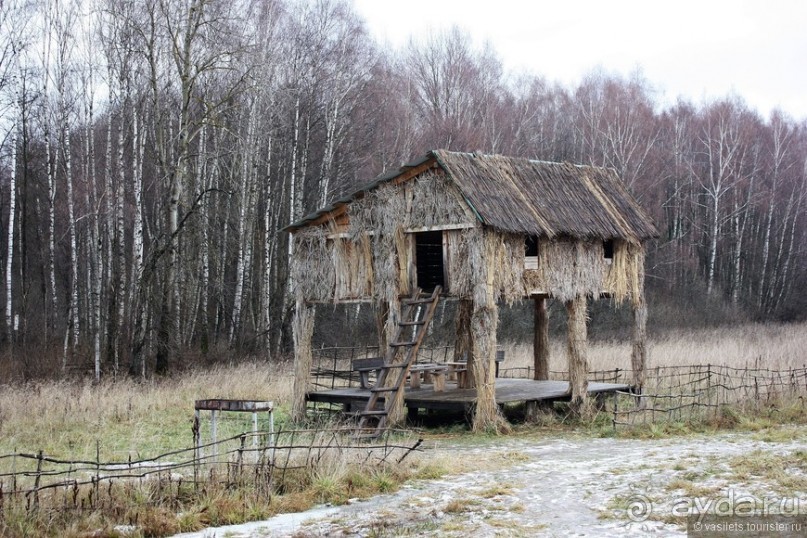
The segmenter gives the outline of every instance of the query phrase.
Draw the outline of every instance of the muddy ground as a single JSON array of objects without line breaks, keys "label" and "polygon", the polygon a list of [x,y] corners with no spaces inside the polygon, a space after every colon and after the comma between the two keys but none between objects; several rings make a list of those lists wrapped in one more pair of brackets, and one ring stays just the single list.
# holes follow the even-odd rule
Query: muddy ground
[{"label": "muddy ground", "polygon": [[435,443],[434,452],[481,462],[479,470],[434,480],[413,482],[394,493],[335,507],[321,507],[303,513],[278,516],[267,521],[217,528],[180,536],[184,538],[298,537],[343,536],[369,537],[386,536],[610,536],[625,535],[686,536],[686,514],[723,510],[724,515],[747,516],[750,505],[757,514],[791,510],[791,505],[807,515],[807,427],[783,427],[772,430],[640,440],[590,437],[566,433],[474,440],[466,438]]}]

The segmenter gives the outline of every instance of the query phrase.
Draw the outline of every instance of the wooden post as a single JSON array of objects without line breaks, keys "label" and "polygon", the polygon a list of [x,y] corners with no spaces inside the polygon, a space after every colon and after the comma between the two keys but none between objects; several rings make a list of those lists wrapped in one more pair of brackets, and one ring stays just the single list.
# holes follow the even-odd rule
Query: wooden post
[{"label": "wooden post", "polygon": [[485,431],[491,429],[498,429],[502,421],[495,397],[495,357],[497,337],[498,307],[494,303],[486,307],[480,307],[475,304],[472,319],[473,355],[473,375],[475,379],[477,396],[473,427],[474,431]]},{"label": "wooden post", "polygon": [[644,388],[647,350],[646,340],[647,336],[646,331],[647,318],[648,314],[644,294],[644,290],[642,289],[638,298],[634,303],[633,310],[633,316],[634,320],[632,342],[632,351],[631,360],[634,390],[637,394],[641,394]]},{"label": "wooden post", "polygon": [[211,437],[212,453],[213,461],[215,464],[218,456],[217,433],[217,419],[218,419],[216,410],[211,410]]},{"label": "wooden post", "polygon": [[571,406],[574,411],[581,415],[588,415],[588,383],[587,376],[588,372],[587,353],[587,328],[586,324],[587,312],[587,298],[579,295],[574,299],[566,302],[566,306],[568,318],[567,337],[567,349],[570,387]]},{"label": "wooden post", "polygon": [[295,361],[292,403],[292,420],[301,421],[306,417],[306,396],[313,359],[312,348],[312,342],[315,312],[315,306],[308,304],[303,300],[297,300],[296,305],[293,326]]},{"label": "wooden post", "polygon": [[466,366],[465,381],[462,388],[473,388],[477,386],[473,375],[473,366],[474,360],[472,352],[471,320],[473,312],[473,301],[468,299],[461,299],[458,303],[457,307],[456,322],[456,337],[454,355],[454,362],[458,362],[467,361]]},{"label": "wooden post", "polygon": [[548,315],[545,295],[534,295],[534,380],[549,380],[549,346]]}]

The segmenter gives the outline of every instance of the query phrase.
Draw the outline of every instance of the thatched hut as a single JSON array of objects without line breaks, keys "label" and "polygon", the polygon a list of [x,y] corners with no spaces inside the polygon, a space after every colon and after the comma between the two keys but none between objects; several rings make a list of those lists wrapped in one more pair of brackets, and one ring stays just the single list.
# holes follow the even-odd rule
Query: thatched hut
[{"label": "thatched hut", "polygon": [[459,299],[456,354],[467,353],[472,382],[478,389],[474,428],[485,428],[498,420],[493,374],[499,302],[511,303],[531,297],[535,302],[535,379],[546,379],[548,372],[546,300],[549,296],[565,303],[569,315],[568,348],[571,400],[574,405],[585,405],[587,393],[586,326],[587,299],[607,295],[618,301],[631,301],[635,315],[633,365],[635,385],[642,386],[645,361],[644,241],[658,235],[655,226],[612,169],[492,155],[435,150],[395,171],[387,172],[363,188],[286,227],[293,234],[292,275],[296,300],[294,415],[304,415],[315,304],[320,302],[373,301],[386,318],[387,334],[400,311],[400,301],[416,287],[428,289],[441,285],[444,296]]}]

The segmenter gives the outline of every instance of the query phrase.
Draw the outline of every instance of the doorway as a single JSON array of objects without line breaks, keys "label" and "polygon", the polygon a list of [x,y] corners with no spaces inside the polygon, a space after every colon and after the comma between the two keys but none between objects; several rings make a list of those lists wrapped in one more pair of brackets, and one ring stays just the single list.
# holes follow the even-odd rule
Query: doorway
[{"label": "doorway", "polygon": [[417,285],[425,292],[432,292],[437,285],[441,286],[445,291],[445,270],[444,253],[443,232],[439,231],[415,232],[415,258]]}]

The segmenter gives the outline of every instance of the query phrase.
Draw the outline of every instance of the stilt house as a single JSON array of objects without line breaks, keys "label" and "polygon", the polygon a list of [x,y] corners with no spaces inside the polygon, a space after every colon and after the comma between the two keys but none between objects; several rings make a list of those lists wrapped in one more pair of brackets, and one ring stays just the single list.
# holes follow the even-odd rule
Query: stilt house
[{"label": "stilt house", "polygon": [[345,301],[372,301],[384,318],[386,338],[390,344],[404,299],[416,289],[431,290],[440,285],[442,297],[459,300],[457,327],[457,354],[464,351],[477,396],[474,427],[485,428],[497,419],[493,370],[499,304],[531,299],[535,301],[535,379],[548,378],[546,300],[549,296],[565,303],[569,315],[568,348],[571,400],[574,405],[586,402],[586,299],[606,296],[633,304],[635,319],[632,365],[635,385],[642,386],[645,357],[644,242],[658,234],[652,222],[612,169],[493,155],[435,150],[395,171],[385,173],[361,189],[287,226],[293,237],[291,270],[296,301],[294,328],[295,354],[294,415],[302,417],[312,357],[311,344],[315,304]]}]

